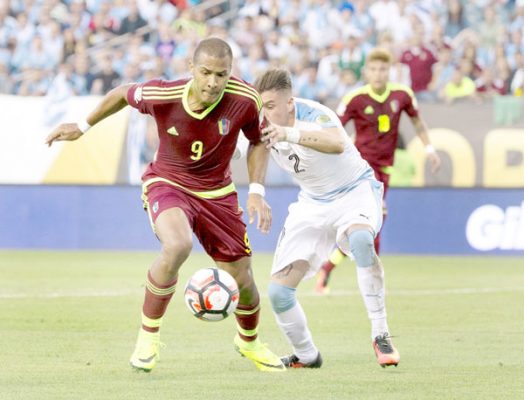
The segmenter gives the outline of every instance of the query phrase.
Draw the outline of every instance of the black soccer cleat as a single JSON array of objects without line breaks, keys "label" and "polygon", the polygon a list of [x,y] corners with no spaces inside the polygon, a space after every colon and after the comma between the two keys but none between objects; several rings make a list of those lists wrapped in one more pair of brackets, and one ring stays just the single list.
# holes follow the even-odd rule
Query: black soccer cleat
[{"label": "black soccer cleat", "polygon": [[322,366],[323,360],[320,353],[318,353],[317,357],[314,361],[310,363],[306,363],[300,362],[299,358],[294,354],[287,356],[281,358],[282,363],[288,368],[319,368]]}]

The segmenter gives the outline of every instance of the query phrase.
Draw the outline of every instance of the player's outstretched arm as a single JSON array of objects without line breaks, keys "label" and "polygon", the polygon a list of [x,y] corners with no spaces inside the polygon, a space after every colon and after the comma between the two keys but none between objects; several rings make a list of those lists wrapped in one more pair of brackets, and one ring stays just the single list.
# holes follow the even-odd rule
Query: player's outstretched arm
[{"label": "player's outstretched arm", "polygon": [[344,151],[345,143],[345,138],[338,127],[322,128],[321,130],[309,131],[303,131],[293,128],[271,124],[262,130],[263,135],[262,138],[268,148],[272,147],[275,143],[285,141],[298,144],[324,153],[339,154]]},{"label": "player's outstretched arm", "polygon": [[432,145],[427,132],[427,128],[425,122],[419,117],[411,117],[411,120],[414,127],[418,136],[422,142],[425,147],[427,155],[431,165],[431,169],[432,173],[437,172],[441,164],[441,160],[438,154]]},{"label": "player's outstretched arm", "polygon": [[256,145],[249,147],[247,158],[247,164],[250,184],[247,202],[247,207],[250,224],[254,222],[255,214],[258,216],[257,229],[264,233],[268,233],[270,229],[272,221],[272,215],[270,207],[264,198],[265,192],[263,184],[264,183],[269,157],[269,153],[264,144],[261,142]]},{"label": "player's outstretched arm", "polygon": [[88,129],[92,126],[120,110],[127,105],[127,93],[132,84],[125,84],[117,87],[108,92],[94,110],[90,113],[85,122],[79,124],[77,123],[63,123],[53,130],[47,137],[45,143],[50,147],[54,141],[70,141],[78,139]]}]

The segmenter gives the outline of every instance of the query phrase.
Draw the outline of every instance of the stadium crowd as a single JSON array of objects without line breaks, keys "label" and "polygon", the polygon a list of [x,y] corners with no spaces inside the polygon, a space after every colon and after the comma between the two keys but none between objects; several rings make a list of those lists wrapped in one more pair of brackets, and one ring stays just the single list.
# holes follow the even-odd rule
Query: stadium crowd
[{"label": "stadium crowd", "polygon": [[[479,101],[497,95],[522,95],[524,84],[524,0],[264,0],[226,1],[207,7],[206,1],[144,0],[5,0],[0,3],[0,93],[33,96],[57,93],[61,96],[103,94],[116,84],[144,80],[159,76],[172,79],[187,75],[188,58],[201,38],[212,34],[224,39],[233,47],[236,62],[233,73],[251,83],[266,67],[284,65],[291,71],[296,95],[332,104],[353,88],[361,85],[361,71],[367,52],[376,45],[388,48],[394,56],[391,80],[409,85],[421,101],[448,101],[471,97]],[[237,11],[228,13],[232,4],[240,4]]]}]

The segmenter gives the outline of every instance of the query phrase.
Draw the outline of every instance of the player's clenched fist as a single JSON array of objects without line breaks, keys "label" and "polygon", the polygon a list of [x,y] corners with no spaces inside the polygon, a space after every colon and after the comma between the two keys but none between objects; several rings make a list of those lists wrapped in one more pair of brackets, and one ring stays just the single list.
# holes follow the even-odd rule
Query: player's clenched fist
[{"label": "player's clenched fist", "polygon": [[47,136],[45,143],[49,146],[51,146],[53,142],[58,141],[62,141],[66,140],[70,141],[78,139],[84,133],[80,129],[77,123],[65,123],[58,126],[52,133]]}]

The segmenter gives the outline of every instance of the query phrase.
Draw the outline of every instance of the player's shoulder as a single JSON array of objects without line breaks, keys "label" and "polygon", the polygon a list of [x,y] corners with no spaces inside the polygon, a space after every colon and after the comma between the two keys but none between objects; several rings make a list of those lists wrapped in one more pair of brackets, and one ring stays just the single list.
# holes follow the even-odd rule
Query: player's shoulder
[{"label": "player's shoulder", "polygon": [[362,86],[352,90],[342,97],[341,103],[347,105],[353,101],[353,100],[357,99],[361,96],[368,96],[370,92],[370,90],[369,85],[366,85]]},{"label": "player's shoulder", "polygon": [[408,86],[400,83],[389,82],[388,85],[390,92],[397,92],[404,93],[412,97],[414,97],[414,93],[412,89]]},{"label": "player's shoulder", "polygon": [[228,81],[225,88],[225,93],[229,94],[234,99],[241,102],[252,103],[256,106],[259,111],[262,107],[262,101],[259,94],[253,86],[245,81],[241,79],[234,76],[231,76]]},{"label": "player's shoulder", "polygon": [[326,106],[316,101],[311,100],[302,98],[294,98],[294,101],[296,109],[296,117],[298,121],[307,122],[311,122],[318,123],[323,125],[331,122],[334,123],[338,122],[338,118],[332,110]]}]

